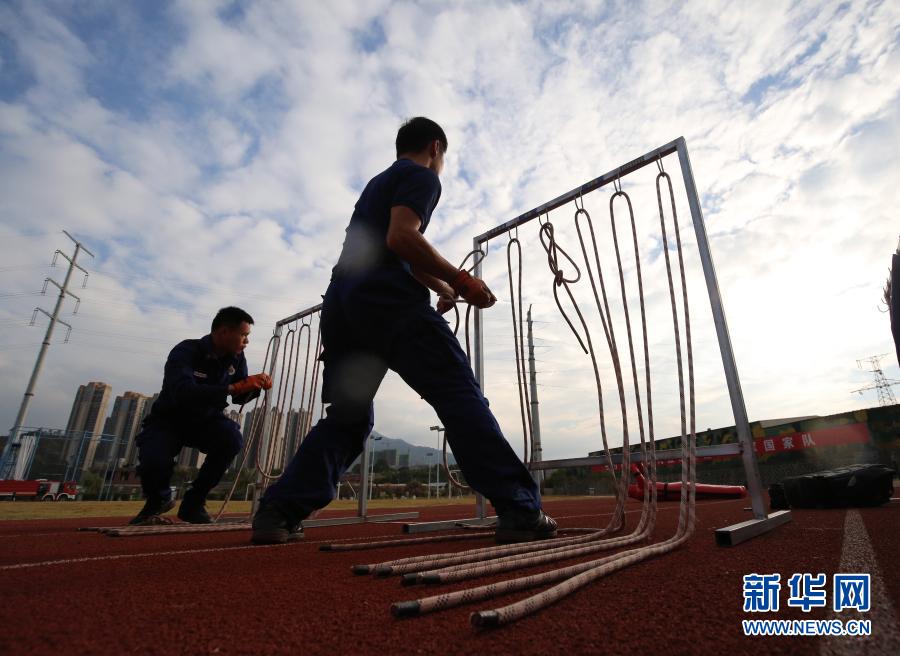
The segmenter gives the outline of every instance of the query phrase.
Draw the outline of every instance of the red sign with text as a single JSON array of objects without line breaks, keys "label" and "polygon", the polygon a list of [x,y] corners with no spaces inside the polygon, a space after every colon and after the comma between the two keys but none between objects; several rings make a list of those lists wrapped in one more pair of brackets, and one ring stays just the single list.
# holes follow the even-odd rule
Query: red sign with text
[{"label": "red sign with text", "polygon": [[829,446],[869,442],[871,438],[867,424],[863,423],[857,423],[805,432],[801,432],[773,437],[755,438],[755,447],[757,455],[787,451],[792,451],[823,446]]},{"label": "red sign with text", "polygon": [[[871,438],[867,423],[857,423],[805,432],[799,432],[772,437],[758,438],[754,440],[756,453],[760,455],[811,448],[869,442]],[[722,456],[697,456],[697,463],[716,461],[737,457],[737,455],[726,455]],[[657,460],[658,467],[681,465],[681,458]],[[596,465],[591,467],[591,471],[598,472],[608,471],[608,465]],[[616,470],[621,471],[621,465],[616,465]]]}]

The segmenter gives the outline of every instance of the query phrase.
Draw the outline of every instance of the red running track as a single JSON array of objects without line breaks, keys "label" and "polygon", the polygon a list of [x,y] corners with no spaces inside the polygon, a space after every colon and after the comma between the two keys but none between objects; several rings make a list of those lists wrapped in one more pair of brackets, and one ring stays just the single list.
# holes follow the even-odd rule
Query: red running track
[{"label": "red running track", "polygon": [[[751,573],[781,573],[783,586],[780,611],[768,619],[827,619],[829,611],[819,608],[807,614],[786,606],[786,580],[796,572],[839,572],[846,510],[795,510],[793,521],[771,533],[729,549],[714,545],[714,530],[750,518],[746,499],[699,501],[696,536],[681,549],[601,579],[564,600],[515,624],[482,632],[471,628],[468,617],[473,610],[502,606],[527,595],[521,593],[418,618],[396,620],[389,613],[390,603],[507,578],[511,575],[445,586],[402,587],[398,578],[381,579],[351,575],[351,565],[487,545],[486,539],[354,552],[320,552],[319,544],[340,540],[402,537],[400,523],[313,528],[303,543],[269,547],[248,545],[249,532],[117,538],[75,530],[79,527],[123,523],[123,519],[0,522],[0,590],[0,653],[5,654],[352,654],[638,654],[822,654],[823,639],[790,637],[749,638],[742,635],[741,620],[754,618],[743,612],[742,576]],[[900,560],[895,557],[900,531],[900,503],[860,511],[894,608],[900,608]],[[545,508],[564,526],[605,526],[612,505],[609,499],[548,500]],[[676,528],[678,503],[661,503],[654,542],[669,537]],[[472,505],[421,509],[422,520],[469,517]],[[640,503],[629,502],[628,530],[638,522]]]}]

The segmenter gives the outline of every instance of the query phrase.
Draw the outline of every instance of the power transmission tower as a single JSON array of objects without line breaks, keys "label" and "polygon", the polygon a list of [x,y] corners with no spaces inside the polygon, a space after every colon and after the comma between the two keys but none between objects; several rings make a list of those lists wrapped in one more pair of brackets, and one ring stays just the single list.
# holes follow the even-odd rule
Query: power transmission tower
[{"label": "power transmission tower", "polygon": [[878,394],[879,406],[884,406],[896,404],[896,399],[891,388],[894,385],[900,384],[900,381],[886,378],[880,364],[880,359],[888,354],[883,354],[857,360],[857,365],[861,370],[863,367],[863,363],[868,363],[875,378],[875,382],[871,385],[853,391],[860,394],[867,390],[876,389]]},{"label": "power transmission tower", "polygon": [[86,287],[88,272],[76,262],[82,250],[93,258],[94,256],[86,247],[67,232],[62,232],[75,243],[75,251],[71,258],[60,250],[55,251],[50,267],[55,266],[59,255],[70,262],[62,286],[50,277],[45,279],[42,293],[46,293],[47,286],[50,282],[60,290],[52,315],[39,307],[35,308],[30,322],[33,326],[39,312],[45,314],[50,320],[19,410],[0,461],[0,479],[14,478],[20,473],[17,466],[22,445],[19,434],[24,424],[30,404],[34,396],[34,392],[53,333],[57,323],[61,323],[67,327],[66,343],[71,332],[71,325],[58,318],[67,294],[76,300],[75,314],[80,304],[80,298],[68,290],[75,267],[85,274],[82,287]]}]

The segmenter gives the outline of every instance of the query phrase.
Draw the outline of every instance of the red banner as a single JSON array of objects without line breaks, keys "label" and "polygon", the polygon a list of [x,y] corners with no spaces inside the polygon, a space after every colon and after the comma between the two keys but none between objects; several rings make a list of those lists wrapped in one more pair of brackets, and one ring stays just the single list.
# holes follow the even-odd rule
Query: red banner
[{"label": "red banner", "polygon": [[[871,438],[867,423],[856,423],[804,432],[797,432],[789,434],[755,439],[755,448],[757,455],[799,450],[811,448],[869,442]],[[738,455],[724,455],[722,456],[697,456],[698,463],[722,460],[738,457]],[[657,460],[657,466],[662,467],[680,465],[681,458]],[[599,472],[608,471],[608,465],[596,465],[591,467],[592,472]],[[621,472],[621,465],[616,465],[616,470]]]},{"label": "red banner", "polygon": [[820,429],[814,431],[793,433],[785,435],[755,439],[755,450],[758,455],[788,451],[792,451],[825,446],[829,446],[869,442],[871,438],[867,424],[863,423],[858,423]]}]

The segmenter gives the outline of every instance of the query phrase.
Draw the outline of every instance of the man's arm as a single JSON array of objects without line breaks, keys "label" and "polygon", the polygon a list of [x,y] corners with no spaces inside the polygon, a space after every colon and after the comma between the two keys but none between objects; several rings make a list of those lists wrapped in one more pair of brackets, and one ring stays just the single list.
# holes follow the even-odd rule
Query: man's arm
[{"label": "man's arm", "polygon": [[[421,220],[417,213],[406,206],[394,206],[391,210],[391,216],[386,241],[387,247],[408,263],[416,273],[430,277],[449,286],[460,271],[442,256],[425,238],[420,231]],[[424,279],[419,281],[433,289]]]},{"label": "man's arm", "polygon": [[422,284],[430,289],[439,295],[449,296],[451,298],[455,298],[456,294],[450,285],[436,277],[420,271],[413,266],[410,273]]},{"label": "man's arm", "polygon": [[228,392],[228,385],[198,384],[194,378],[193,353],[189,343],[182,343],[175,347],[170,354],[165,365],[163,386],[171,390],[172,396],[178,405],[189,405],[219,403],[224,403]]},{"label": "man's arm", "polygon": [[410,264],[414,276],[422,283],[441,294],[446,294],[452,299],[461,294],[468,302],[480,308],[490,307],[496,302],[496,298],[482,281],[457,268],[444,258],[425,238],[419,231],[422,221],[416,212],[405,206],[394,206],[391,210],[391,217],[386,240],[389,249]]},{"label": "man's arm", "polygon": [[244,355],[239,358],[239,363],[234,375],[231,377],[228,391],[232,398],[232,403],[241,405],[245,404],[259,396],[260,390],[256,389],[240,394],[234,394],[234,384],[247,378],[248,376],[248,369]]}]

